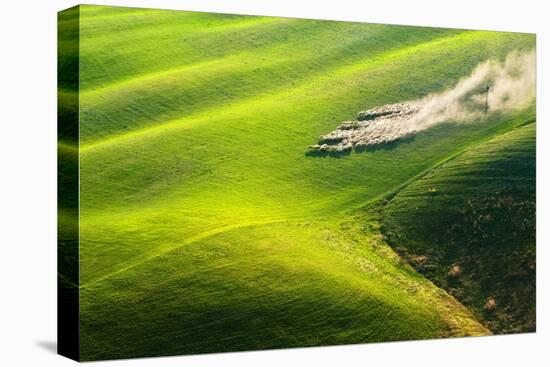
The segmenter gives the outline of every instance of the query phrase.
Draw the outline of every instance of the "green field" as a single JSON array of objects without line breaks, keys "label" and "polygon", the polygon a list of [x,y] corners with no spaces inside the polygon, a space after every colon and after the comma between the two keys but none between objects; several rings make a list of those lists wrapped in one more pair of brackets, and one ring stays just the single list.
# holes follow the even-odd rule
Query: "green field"
[{"label": "green field", "polygon": [[[478,317],[495,332],[504,333],[535,331],[535,186],[535,124],[531,123],[494,138],[470,150],[450,161],[413,183],[394,197],[385,208],[384,230],[389,240],[412,264],[436,283],[448,290],[475,312]],[[492,298],[496,304],[494,310],[484,305]],[[449,270],[456,265],[454,273]]]},{"label": "green field", "polygon": [[[483,159],[496,161],[502,152],[493,144],[522,145],[522,159],[534,158],[534,108],[492,115],[484,122],[469,124],[443,124],[419,133],[414,140],[382,149],[337,158],[306,156],[306,147],[342,121],[353,118],[358,111],[379,105],[415,99],[452,86],[481,62],[489,58],[503,59],[509,52],[534,49],[534,35],[445,29],[108,7],[84,6],[60,14],[60,48],[66,50],[59,69],[79,63],[79,86],[61,80],[59,87],[60,113],[72,113],[63,107],[77,101],[80,121],[78,142],[60,137],[59,162],[79,162],[80,203],[79,254],[75,254],[73,241],[64,232],[67,258],[79,256],[80,277],[59,274],[80,293],[80,359],[85,360],[387,341],[475,335],[510,331],[487,324],[479,312],[480,293],[472,302],[462,300],[437,280],[413,268],[393,250],[410,246],[404,223],[412,216],[395,219],[400,198],[423,183],[433,168],[436,185],[446,178],[440,164],[470,164],[459,160],[483,152]],[[533,165],[510,173],[527,175],[523,201],[534,200]],[[512,248],[534,250],[534,234],[528,227],[524,242],[517,239]],[[72,208],[60,206],[60,226],[73,224]],[[468,195],[469,180],[453,180],[453,193]],[[470,175],[490,176],[480,164],[471,168]],[[79,17],[79,42],[74,42],[75,17]],[[421,224],[429,208],[423,208],[414,219]],[[420,234],[412,240],[430,246],[429,239]]]}]

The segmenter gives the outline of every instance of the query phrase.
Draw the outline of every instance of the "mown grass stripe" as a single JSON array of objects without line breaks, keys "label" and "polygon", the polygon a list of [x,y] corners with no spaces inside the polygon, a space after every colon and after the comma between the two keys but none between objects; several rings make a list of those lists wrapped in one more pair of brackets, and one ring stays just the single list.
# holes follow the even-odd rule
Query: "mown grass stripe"
[{"label": "mown grass stripe", "polygon": [[[450,44],[459,39],[465,39],[473,41],[478,38],[489,36],[498,37],[498,34],[479,31],[475,31],[443,38],[388,52],[361,61],[351,65],[338,66],[321,74],[305,80],[299,85],[292,88],[286,88],[275,93],[265,93],[221,107],[225,114],[230,114],[234,117],[249,113],[252,106],[268,106],[272,107],[278,101],[293,95],[294,100],[300,96],[304,97],[308,91],[318,89],[324,84],[347,78],[357,73],[361,73],[385,64],[390,60],[406,58],[409,53],[422,51],[435,47],[440,47]],[[184,119],[176,119],[149,127],[109,137],[96,142],[87,143],[82,146],[82,151],[87,153],[98,149],[116,144],[126,139],[146,137],[150,135],[157,135],[175,129],[188,129],[209,120],[218,106],[198,114],[189,116]]]},{"label": "mown grass stripe", "polygon": [[[135,76],[148,72],[155,72],[179,65],[199,62],[207,58],[213,59],[215,55],[224,55],[231,49],[236,51],[248,49],[248,45],[262,39],[261,43],[270,44],[282,33],[287,32],[291,24],[303,30],[315,29],[315,24],[304,25],[289,19],[275,18],[255,18],[249,21],[228,24],[202,29],[190,26],[187,33],[185,28],[173,26],[169,23],[163,26],[145,33],[136,32],[120,33],[118,39],[120,44],[108,44],[102,40],[87,36],[86,32],[82,30],[80,53],[82,71],[81,90],[83,91],[122,80],[127,80]],[[228,43],[226,39],[239,36],[243,38],[235,42]],[[211,47],[215,52],[210,57],[206,50]],[[143,44],[150,44],[144,55]],[[117,72],[105,74],[107,69]],[[267,37],[259,37],[263,33]]]},{"label": "mown grass stripe", "polygon": [[[210,34],[214,32],[222,32],[233,31],[259,25],[286,21],[288,24],[289,19],[272,17],[257,17],[253,16],[243,19],[237,19],[219,14],[191,12],[182,17],[176,12],[171,16],[161,11],[156,16],[144,11],[144,17],[138,12],[125,15],[129,19],[123,28],[120,24],[120,16],[113,16],[112,24],[100,18],[97,23],[87,21],[82,28],[83,36],[88,43],[99,45],[104,49],[111,47],[120,47],[129,42],[136,42],[158,35],[170,34],[176,32],[186,37]],[[113,32],[117,33],[120,37],[113,37]],[[138,28],[141,32],[135,32]]]},{"label": "mown grass stripe", "polygon": [[[92,95],[82,94],[83,134],[86,138],[84,143],[91,140],[98,140],[107,136],[153,125],[176,118],[182,118],[191,113],[195,114],[215,106],[225,105],[233,101],[262,93],[273,92],[290,88],[300,84],[302,80],[323,74],[337,65],[350,64],[366,57],[372,57],[380,52],[441,37],[441,33],[427,31],[420,37],[406,35],[392,38],[392,43],[370,42],[362,33],[355,37],[343,38],[341,42],[318,51],[312,48],[295,50],[299,43],[289,42],[242,53],[230,54],[211,63],[195,64],[197,67],[184,68],[180,71],[134,84]],[[315,43],[321,45],[335,36],[334,30],[318,32]],[[367,33],[369,38],[384,35],[384,30],[374,29]],[[154,110],[141,108],[147,102],[158,107]],[[269,56],[259,58],[256,56],[258,52]],[[264,77],[271,74],[271,78]]]}]

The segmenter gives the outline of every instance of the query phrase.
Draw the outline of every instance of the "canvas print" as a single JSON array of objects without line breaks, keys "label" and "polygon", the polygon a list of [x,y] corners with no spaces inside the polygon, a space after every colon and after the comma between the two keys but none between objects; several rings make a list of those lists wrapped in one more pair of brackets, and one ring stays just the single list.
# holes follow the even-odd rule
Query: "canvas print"
[{"label": "canvas print", "polygon": [[81,361],[334,345],[535,332],[535,272],[536,36],[531,34],[101,6],[82,5],[59,12],[58,153],[58,247],[59,353]]}]

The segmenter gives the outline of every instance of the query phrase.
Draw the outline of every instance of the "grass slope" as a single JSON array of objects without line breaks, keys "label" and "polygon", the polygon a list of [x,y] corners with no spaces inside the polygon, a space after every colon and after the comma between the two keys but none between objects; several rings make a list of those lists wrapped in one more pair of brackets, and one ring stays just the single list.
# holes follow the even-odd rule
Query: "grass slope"
[{"label": "grass slope", "polygon": [[[533,109],[506,116],[494,116],[483,124],[441,126],[419,134],[413,142],[339,159],[306,157],[305,147],[363,108],[415,98],[452,85],[484,59],[534,47],[534,39],[531,35],[225,15],[81,6],[80,165],[81,358],[89,359],[426,338],[489,333],[463,306],[403,263],[382,240],[375,218],[359,209],[378,200],[447,157],[533,118]],[[71,101],[75,94],[61,85],[61,97]]]},{"label": "grass slope", "polygon": [[533,123],[497,137],[472,149],[443,165],[409,186],[392,199],[385,209],[384,231],[390,242],[422,273],[474,310],[476,314],[489,328],[500,333],[535,331],[535,152],[535,124]]},{"label": "grass slope", "polygon": [[401,262],[370,227],[365,228],[341,218],[339,223],[312,220],[254,225],[224,232],[193,242],[127,270],[81,291],[83,319],[82,344],[85,348],[84,358],[114,358],[127,356],[168,355],[176,353],[196,353],[400,340],[465,335],[484,335],[488,333],[463,306]]}]

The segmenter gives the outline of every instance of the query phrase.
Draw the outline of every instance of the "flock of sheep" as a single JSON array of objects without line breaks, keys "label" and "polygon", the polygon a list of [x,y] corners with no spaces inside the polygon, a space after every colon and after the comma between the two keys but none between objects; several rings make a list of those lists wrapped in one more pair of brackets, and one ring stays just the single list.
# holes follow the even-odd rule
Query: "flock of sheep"
[{"label": "flock of sheep", "polygon": [[419,103],[415,102],[406,102],[402,103],[390,104],[373,108],[366,111],[359,112],[356,121],[347,121],[343,122],[333,131],[320,137],[318,144],[308,146],[310,152],[344,153],[355,149],[359,150],[373,146],[388,143],[414,135],[415,133],[414,125],[406,123],[421,109]]}]

